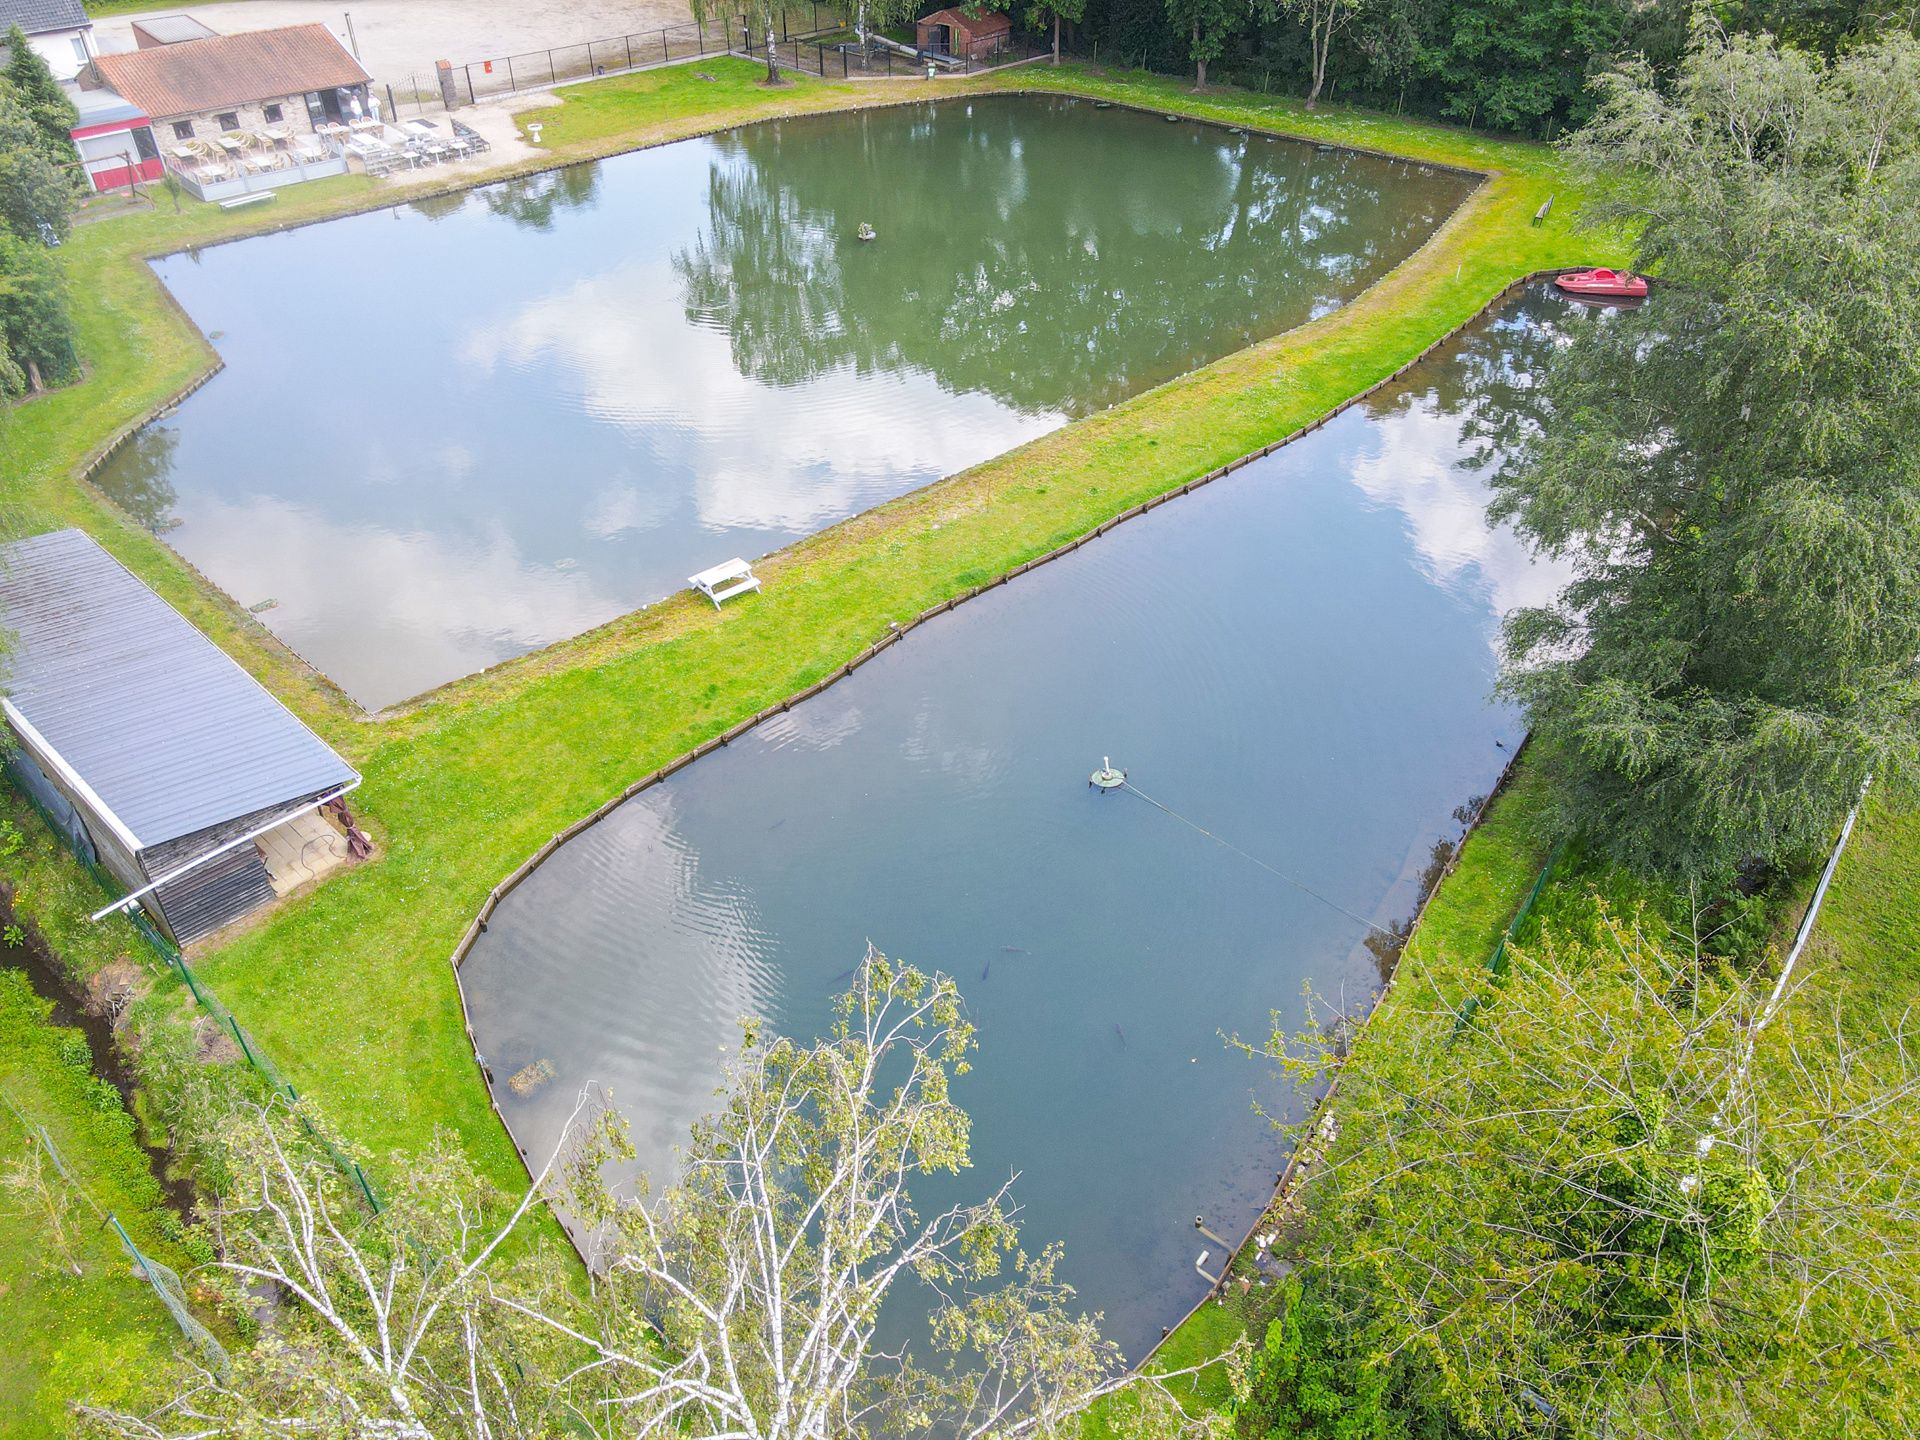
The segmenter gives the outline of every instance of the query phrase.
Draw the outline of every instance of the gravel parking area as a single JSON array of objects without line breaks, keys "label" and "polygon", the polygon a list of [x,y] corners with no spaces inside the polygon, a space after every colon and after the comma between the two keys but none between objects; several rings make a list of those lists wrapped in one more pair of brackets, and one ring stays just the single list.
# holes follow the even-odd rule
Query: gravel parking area
[{"label": "gravel parking area", "polygon": [[[146,14],[188,14],[221,34],[314,22],[324,23],[345,41],[348,35],[347,14],[362,62],[378,81],[400,87],[416,74],[429,88],[435,60],[444,59],[459,64],[688,23],[692,16],[683,0],[538,0],[357,0],[347,5],[310,0],[231,0],[227,3],[157,7]],[[115,52],[134,49],[130,25],[142,16],[128,13],[99,21],[95,29],[102,51]]]}]

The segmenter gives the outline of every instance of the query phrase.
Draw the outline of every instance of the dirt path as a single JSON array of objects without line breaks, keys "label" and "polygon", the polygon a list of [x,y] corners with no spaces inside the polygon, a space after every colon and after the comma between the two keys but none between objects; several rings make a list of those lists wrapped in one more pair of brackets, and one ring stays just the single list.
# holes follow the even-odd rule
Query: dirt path
[{"label": "dirt path", "polygon": [[[231,0],[227,3],[157,7],[147,14],[187,14],[222,34],[312,22],[323,22],[346,42],[348,13],[362,62],[378,81],[400,85],[416,74],[427,82],[438,58],[459,64],[688,23],[692,17],[684,0],[523,0],[510,4],[500,0],[351,0],[345,4],[314,0]],[[96,24],[96,34],[103,52],[133,50],[131,26],[141,15],[112,15]]]}]

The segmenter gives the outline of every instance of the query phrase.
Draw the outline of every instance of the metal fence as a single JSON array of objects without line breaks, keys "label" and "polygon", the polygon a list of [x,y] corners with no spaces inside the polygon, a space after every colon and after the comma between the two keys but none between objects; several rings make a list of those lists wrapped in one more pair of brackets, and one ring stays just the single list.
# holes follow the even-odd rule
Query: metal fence
[{"label": "metal fence", "polygon": [[[672,62],[729,52],[746,27],[738,18],[731,26],[718,24],[712,30],[696,22],[502,56],[483,58],[411,73],[404,84],[386,85],[388,104],[393,113],[449,109],[569,82],[632,72]],[[775,36],[782,46],[845,27],[844,13],[839,7],[802,0],[782,13]],[[764,35],[760,36],[760,54],[764,56]]]},{"label": "metal fence", "polygon": [[[973,74],[1050,55],[1050,46],[1016,39],[986,54],[960,56],[932,54],[891,45],[861,46],[857,41],[827,42],[801,38],[775,44],[776,61],[784,68],[822,77],[847,79],[926,75],[930,65],[936,73]],[[755,48],[736,46],[734,53],[765,60],[764,40]]]},{"label": "metal fence", "polygon": [[9,1097],[5,1104],[52,1167],[62,1183],[89,1208],[102,1225],[113,1230],[132,1263],[136,1274],[152,1287],[183,1336],[200,1350],[209,1366],[222,1374],[228,1369],[228,1354],[213,1333],[192,1314],[177,1272],[140,1250],[115,1213],[105,1210],[72,1172],[47,1127],[30,1117]]},{"label": "metal fence", "polygon": [[[151,952],[187,986],[194,999],[234,1041],[245,1060],[276,1094],[290,1102],[299,1102],[299,1094],[240,1023],[189,965],[179,948],[158,929],[147,914],[134,905],[121,912]],[[125,889],[92,858],[75,849],[66,831],[27,786],[16,782],[14,787],[110,900],[120,900]],[[362,1167],[342,1152],[301,1113],[302,1124],[376,1215],[383,1208]],[[0,772],[13,780],[13,763],[10,755],[0,766]]]}]

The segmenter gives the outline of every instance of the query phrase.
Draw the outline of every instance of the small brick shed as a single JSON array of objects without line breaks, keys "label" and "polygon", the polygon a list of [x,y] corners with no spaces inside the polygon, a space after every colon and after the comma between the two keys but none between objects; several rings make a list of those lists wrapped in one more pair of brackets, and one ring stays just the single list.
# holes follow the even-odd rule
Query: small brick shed
[{"label": "small brick shed", "polygon": [[984,11],[971,16],[960,8],[944,8],[918,20],[916,26],[916,45],[921,51],[936,54],[979,58],[1004,48],[1009,43],[1012,26],[1009,16],[999,11]]}]

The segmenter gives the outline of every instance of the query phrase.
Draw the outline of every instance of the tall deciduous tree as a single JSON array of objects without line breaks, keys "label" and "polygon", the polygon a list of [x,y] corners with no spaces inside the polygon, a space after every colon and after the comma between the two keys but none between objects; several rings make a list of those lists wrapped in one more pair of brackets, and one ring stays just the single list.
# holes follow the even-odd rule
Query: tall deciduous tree
[{"label": "tall deciduous tree", "polygon": [[1314,1292],[1332,1305],[1346,1349],[1415,1379],[1408,1414],[1447,1412],[1471,1435],[1680,1435],[1706,1440],[1762,1435],[1911,1434],[1905,1392],[1920,1356],[1920,1222],[1910,1198],[1920,1180],[1919,1078],[1909,1021],[1882,1024],[1704,958],[1697,944],[1656,942],[1643,929],[1601,911],[1582,938],[1511,949],[1505,978],[1404,960],[1395,997],[1342,1063],[1336,1034],[1284,1050],[1316,1085],[1337,1065],[1342,1083],[1296,1196],[1294,1250]]},{"label": "tall deciduous tree", "polygon": [[65,239],[71,227],[72,187],[46,149],[44,134],[17,98],[10,83],[0,82],[0,227],[35,244]]},{"label": "tall deciduous tree", "polygon": [[1896,34],[1832,64],[1772,42],[1703,29],[1671,88],[1637,64],[1606,78],[1601,113],[1571,148],[1603,193],[1592,217],[1636,230],[1638,263],[1662,282],[1644,309],[1580,329],[1545,375],[1543,419],[1498,476],[1495,508],[1543,550],[1572,558],[1577,576],[1554,605],[1510,617],[1506,690],[1527,706],[1541,755],[1571,813],[1615,858],[1719,882],[1745,860],[1790,861],[1820,848],[1871,772],[1898,780],[1920,759],[1920,322],[1911,275],[1920,246],[1920,41]]},{"label": "tall deciduous tree", "polygon": [[41,132],[45,152],[56,165],[71,162],[76,158],[70,131],[80,122],[77,108],[55,78],[44,58],[30,46],[18,25],[13,25],[1,43],[9,50],[3,78],[12,86],[15,97]]},{"label": "tall deciduous tree", "polygon": [[73,379],[79,369],[64,277],[50,253],[41,245],[0,230],[0,347],[6,363],[0,366],[0,399]]},{"label": "tall deciduous tree", "polygon": [[1243,0],[1166,0],[1167,14],[1176,31],[1188,37],[1189,57],[1195,65],[1197,90],[1205,88],[1207,66],[1221,54],[1237,29],[1251,19],[1251,12]]},{"label": "tall deciduous tree", "polygon": [[1311,82],[1305,105],[1310,111],[1316,107],[1326,81],[1328,62],[1334,40],[1349,29],[1361,8],[1361,0],[1278,0],[1280,10],[1296,19],[1306,30],[1309,47]]},{"label": "tall deciduous tree", "polygon": [[1051,27],[1052,64],[1059,65],[1061,58],[1061,22],[1077,23],[1085,17],[1088,0],[1035,0],[1027,8],[1028,23],[1035,28]]}]

